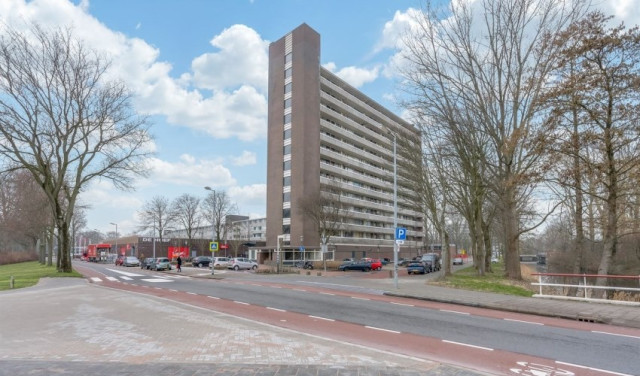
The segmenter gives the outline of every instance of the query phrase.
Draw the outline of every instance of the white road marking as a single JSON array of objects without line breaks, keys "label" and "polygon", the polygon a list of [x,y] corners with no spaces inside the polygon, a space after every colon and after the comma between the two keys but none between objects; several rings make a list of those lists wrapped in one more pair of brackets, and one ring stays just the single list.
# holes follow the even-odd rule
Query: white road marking
[{"label": "white road marking", "polygon": [[513,319],[504,318],[503,320],[512,322],[523,323],[537,325],[544,326],[544,324],[542,323],[526,321]]},{"label": "white road marking", "polygon": [[466,315],[470,315],[470,313],[457,311],[449,310],[440,309],[441,312],[455,313],[457,314]]},{"label": "white road marking", "polygon": [[334,296],[336,294],[324,292],[319,292],[319,294],[328,295]]},{"label": "white road marking", "polygon": [[198,295],[198,294],[191,292],[187,292],[187,294],[194,295]]},{"label": "white road marking", "polygon": [[640,337],[636,336],[626,335],[613,333],[598,331],[592,331],[592,333],[604,334],[618,336],[625,337],[629,338],[640,339]]},{"label": "white road marking", "polygon": [[286,310],[276,308],[270,307],[266,307],[267,309],[281,312],[286,312]]},{"label": "white road marking", "polygon": [[390,330],[382,328],[375,327],[369,326],[364,326],[367,328],[375,330],[387,332],[392,333],[399,334],[402,332],[391,330]]},{"label": "white road marking", "polygon": [[480,349],[490,351],[494,351],[494,349],[485,347],[468,344],[452,341],[446,340],[442,340],[443,342],[463,346]]},{"label": "white road marking", "polygon": [[319,320],[332,321],[332,322],[336,320],[328,318],[321,317],[310,315],[309,316],[310,318],[319,319]]},{"label": "white road marking", "polygon": [[206,296],[209,298],[217,300],[221,300],[220,299],[219,297],[210,296]]},{"label": "white road marking", "polygon": [[622,376],[633,376],[633,375],[621,373],[590,367],[575,364],[566,362],[556,361],[557,364],[565,365],[594,371],[599,372],[615,375]]},{"label": "white road marking", "polygon": [[411,304],[401,303],[393,302],[389,302],[392,304],[403,306],[415,307],[414,306],[416,305]]},{"label": "white road marking", "polygon": [[236,303],[246,305],[250,305],[249,303],[237,301],[234,301],[234,303]]},{"label": "white road marking", "polygon": [[95,282],[102,282],[102,280],[100,278],[96,277],[91,277],[91,280]]},{"label": "white road marking", "polygon": [[367,300],[367,301],[371,299],[367,298],[355,297],[350,297],[353,299],[362,300]]},{"label": "white road marking", "polygon": [[172,289],[169,290],[173,292],[178,292],[178,290]]},{"label": "white road marking", "polygon": [[141,279],[142,281],[154,283],[170,282],[174,282],[172,280],[161,278],[152,278],[148,279]]},{"label": "white road marking", "polygon": [[121,276],[120,278],[124,280],[125,280],[129,281],[133,279],[127,276]]},{"label": "white road marking", "polygon": [[113,272],[131,277],[140,277],[145,275],[141,274],[140,274],[123,271],[116,269],[110,269],[108,268],[107,270],[113,271]]},{"label": "white road marking", "polygon": [[305,292],[308,290],[300,289],[294,289],[292,290],[297,291]]},{"label": "white road marking", "polygon": [[106,278],[111,281],[119,281],[117,278],[109,276],[106,277]]}]

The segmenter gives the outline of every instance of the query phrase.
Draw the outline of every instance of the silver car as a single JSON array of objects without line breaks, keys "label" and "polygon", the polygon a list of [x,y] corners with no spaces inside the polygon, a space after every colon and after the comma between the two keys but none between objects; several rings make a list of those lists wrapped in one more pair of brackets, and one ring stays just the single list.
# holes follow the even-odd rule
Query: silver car
[{"label": "silver car", "polygon": [[228,269],[239,270],[256,270],[258,267],[258,263],[253,260],[246,258],[231,258],[227,266]]}]

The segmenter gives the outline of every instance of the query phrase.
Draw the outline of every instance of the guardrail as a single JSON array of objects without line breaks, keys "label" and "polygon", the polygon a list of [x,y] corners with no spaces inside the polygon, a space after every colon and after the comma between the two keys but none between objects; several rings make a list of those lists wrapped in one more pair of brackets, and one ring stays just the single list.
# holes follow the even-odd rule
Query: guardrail
[{"label": "guardrail", "polygon": [[[534,276],[538,276],[538,283],[531,283],[532,285],[539,286],[539,294],[535,294],[534,297],[547,297],[556,298],[561,297],[565,299],[587,301],[606,301],[610,303],[611,299],[591,298],[593,291],[609,290],[631,292],[640,294],[640,288],[620,286],[597,286],[594,281],[599,278],[623,280],[637,280],[640,287],[640,276],[605,275],[593,274],[578,274],[556,273],[533,273]],[[566,296],[567,288],[574,288],[582,292],[582,297],[578,296]],[[560,290],[561,294],[556,295],[552,294],[543,294],[543,287],[547,287],[546,291],[551,292]],[[628,301],[619,301],[623,303],[633,305],[640,305],[640,302]],[[567,283],[567,279],[576,279],[577,283],[573,284]],[[557,277],[562,277],[562,283],[557,283]],[[588,281],[592,281],[591,285]]]}]

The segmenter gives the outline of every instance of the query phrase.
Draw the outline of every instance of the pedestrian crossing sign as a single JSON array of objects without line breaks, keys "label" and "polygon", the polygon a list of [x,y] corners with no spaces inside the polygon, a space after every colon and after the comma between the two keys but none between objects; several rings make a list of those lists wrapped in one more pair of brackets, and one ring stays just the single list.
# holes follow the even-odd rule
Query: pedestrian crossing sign
[{"label": "pedestrian crossing sign", "polygon": [[211,252],[215,252],[219,250],[219,247],[218,242],[210,242],[209,244],[210,250]]}]

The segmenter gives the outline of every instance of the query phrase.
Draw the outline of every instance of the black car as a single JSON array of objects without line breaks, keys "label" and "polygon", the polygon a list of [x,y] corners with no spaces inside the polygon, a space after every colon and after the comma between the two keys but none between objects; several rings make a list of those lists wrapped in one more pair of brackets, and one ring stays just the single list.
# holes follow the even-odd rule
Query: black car
[{"label": "black car", "polygon": [[360,260],[362,261],[349,261],[345,262],[338,267],[339,271],[356,270],[360,270],[364,272],[368,272],[372,270],[371,262]]},{"label": "black car", "polygon": [[140,265],[141,269],[151,269],[155,261],[155,258],[152,258],[148,257],[146,258],[140,262]]},{"label": "black car", "polygon": [[424,262],[428,269],[427,273],[428,272],[432,272],[440,270],[441,267],[440,262],[440,257],[438,254],[434,253],[427,253],[422,256],[421,261]]},{"label": "black car", "polygon": [[193,259],[192,260],[192,266],[197,267],[208,267],[212,261],[212,258],[207,256],[198,256]]},{"label": "black car", "polygon": [[409,275],[414,274],[426,274],[428,271],[426,265],[421,261],[410,261],[407,266],[407,272]]}]

